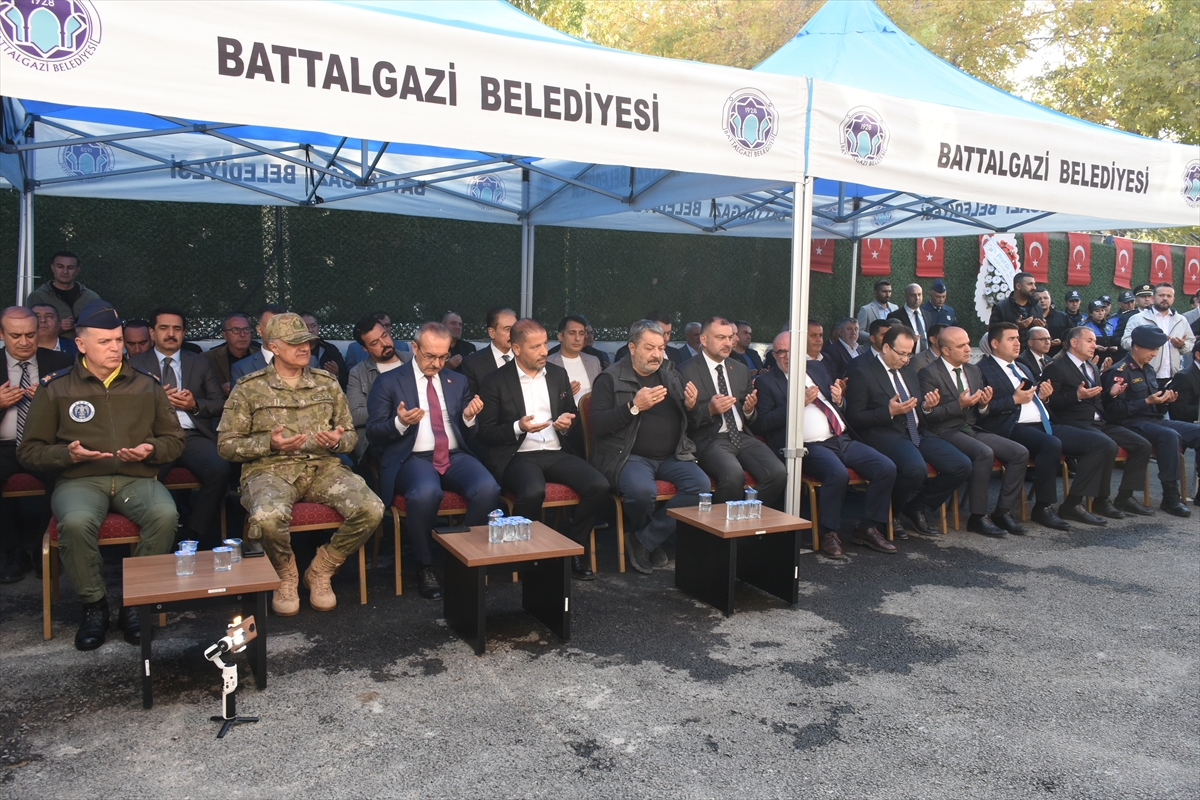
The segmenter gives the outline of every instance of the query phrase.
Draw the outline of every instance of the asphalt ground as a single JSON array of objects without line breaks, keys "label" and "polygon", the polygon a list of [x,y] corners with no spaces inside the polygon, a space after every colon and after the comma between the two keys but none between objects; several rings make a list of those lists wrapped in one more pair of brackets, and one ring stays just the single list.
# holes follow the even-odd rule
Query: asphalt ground
[{"label": "asphalt ground", "polygon": [[[262,718],[216,740],[220,674],[201,654],[224,630],[224,610],[172,616],[155,635],[155,707],[141,709],[137,650],[113,631],[101,650],[83,653],[72,646],[80,606],[65,581],[51,641],[41,639],[40,584],[31,577],[0,589],[0,797],[503,797],[1194,798],[1200,795],[1200,508],[1190,519],[1157,515],[1063,534],[1031,525],[1031,535],[996,540],[965,532],[901,542],[896,556],[849,546],[843,563],[806,553],[801,564],[801,601],[793,607],[742,583],[730,618],[675,590],[672,566],[649,576],[616,572],[614,532],[601,532],[599,580],[574,584],[572,640],[563,644],[520,608],[520,588],[494,576],[488,594],[488,651],[479,657],[441,621],[441,603],[392,593],[390,557],[369,572],[370,603],[357,605],[357,570],[348,563],[334,581],[341,602],[335,611],[269,619],[269,687],[258,692],[243,660],[239,712]],[[109,565],[110,586],[119,586],[119,560]],[[862,513],[852,492],[847,516]]]}]

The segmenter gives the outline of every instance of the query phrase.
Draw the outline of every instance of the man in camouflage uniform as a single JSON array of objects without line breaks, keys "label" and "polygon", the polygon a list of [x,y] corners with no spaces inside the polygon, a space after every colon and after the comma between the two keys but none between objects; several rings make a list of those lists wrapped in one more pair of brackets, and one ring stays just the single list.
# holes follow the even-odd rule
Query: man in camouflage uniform
[{"label": "man in camouflage uniform", "polygon": [[243,376],[232,389],[219,425],[218,451],[225,460],[243,463],[241,482],[242,502],[249,514],[248,549],[260,543],[281,578],[281,588],[274,593],[273,610],[281,616],[295,615],[299,611],[298,573],[288,533],[292,507],[298,501],[322,503],[334,508],[346,519],[327,545],[321,546],[304,576],[314,610],[329,611],[337,605],[329,580],[338,567],[368,539],[382,519],[383,504],[362,479],[342,465],[336,454],[353,452],[357,439],[347,401],[336,379],[330,373],[309,367],[310,345],[315,339],[299,315],[284,312],[272,317],[264,333],[274,357],[267,367]]}]

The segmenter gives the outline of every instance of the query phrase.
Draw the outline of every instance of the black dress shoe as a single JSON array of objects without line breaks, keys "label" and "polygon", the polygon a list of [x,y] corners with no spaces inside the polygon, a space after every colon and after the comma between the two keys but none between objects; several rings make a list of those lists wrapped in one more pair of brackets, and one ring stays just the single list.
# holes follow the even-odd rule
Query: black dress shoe
[{"label": "black dress shoe", "polygon": [[[1131,496],[1127,497],[1118,497],[1113,505],[1120,511],[1142,516],[1154,516],[1153,510],[1139,503]],[[1110,516],[1102,509],[1097,511],[1105,516]]]},{"label": "black dress shoe", "polygon": [[[1058,515],[1061,519],[1077,521],[1086,524],[1097,526],[1105,526],[1108,520],[1087,511],[1085,507],[1081,504],[1070,506],[1063,504],[1058,508]],[[1124,517],[1125,515],[1118,511],[1117,513]]]},{"label": "black dress shoe", "polygon": [[1071,526],[1056,514],[1050,506],[1036,509],[1031,513],[1031,520],[1036,523],[1045,527],[1063,531],[1071,530]]},{"label": "black dress shoe", "polygon": [[140,644],[141,638],[141,632],[139,614],[137,607],[129,606],[123,606],[119,612],[118,621],[118,626],[124,633],[124,638],[128,643],[136,645]]},{"label": "black dress shoe", "polygon": [[900,540],[908,540],[909,536],[908,532],[903,526],[900,519],[898,517],[892,519],[892,530],[894,538]]},{"label": "black dress shoe", "polygon": [[991,515],[991,519],[994,524],[1009,533],[1015,535],[1026,535],[1026,529],[1015,520],[1010,512],[1005,511],[1004,513],[995,512]]},{"label": "black dress shoe", "polygon": [[574,556],[572,559],[572,564],[571,568],[573,577],[577,579],[587,581],[594,580],[596,575],[590,567],[590,560],[585,556]]},{"label": "black dress shoe", "polygon": [[106,597],[96,602],[84,604],[81,615],[81,621],[75,637],[75,647],[82,651],[92,650],[104,645],[106,632],[108,628],[109,611]]},{"label": "black dress shoe", "polygon": [[251,558],[264,556],[265,553],[260,539],[253,539],[247,538],[243,540],[241,548],[243,558]]},{"label": "black dress shoe", "polygon": [[967,526],[968,530],[983,535],[993,537],[1003,537],[1008,534],[1005,530],[997,526],[985,515],[977,515],[970,518]]},{"label": "black dress shoe", "polygon": [[426,599],[438,599],[442,597],[442,593],[440,585],[431,568],[423,567],[418,571],[417,578],[419,594]]},{"label": "black dress shoe", "polygon": [[9,584],[19,582],[24,577],[24,570],[20,562],[19,554],[13,553],[6,560],[3,567],[0,570],[0,584]]},{"label": "black dress shoe", "polygon": [[[1093,502],[1093,509],[1091,513],[1112,519],[1126,519],[1129,515],[1116,507],[1110,499],[1106,498],[1102,500],[1098,499]],[[1060,516],[1062,515],[1060,508]]]},{"label": "black dress shoe", "polygon": [[1190,517],[1190,510],[1177,495],[1170,497],[1164,497],[1160,505],[1160,509],[1168,513],[1178,517]]},{"label": "black dress shoe", "polygon": [[930,525],[923,509],[916,506],[911,505],[901,510],[901,516],[908,527],[915,532],[925,536],[935,536],[940,535],[939,530]]},{"label": "black dress shoe", "polygon": [[661,545],[650,552],[650,562],[652,567],[659,569],[667,567],[669,563],[669,557]]}]

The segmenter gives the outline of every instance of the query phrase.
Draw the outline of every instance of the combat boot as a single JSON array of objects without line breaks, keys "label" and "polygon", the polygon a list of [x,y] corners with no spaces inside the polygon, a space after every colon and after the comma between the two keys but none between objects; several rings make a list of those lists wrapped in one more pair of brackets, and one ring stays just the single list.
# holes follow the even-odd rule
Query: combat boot
[{"label": "combat boot", "polygon": [[313,609],[319,611],[330,611],[336,607],[336,599],[329,580],[346,559],[338,557],[327,545],[322,545],[318,550],[313,560],[304,575],[304,582],[310,593],[310,603]]},{"label": "combat boot", "polygon": [[1186,517],[1190,516],[1190,511],[1183,502],[1177,485],[1173,483],[1163,485],[1163,498],[1160,507],[1163,510],[1173,515],[1180,517]]},{"label": "combat boot", "polygon": [[298,613],[300,606],[298,591],[299,577],[294,555],[290,555],[286,562],[275,567],[282,584],[273,592],[272,607],[273,612],[279,616],[293,616]]}]

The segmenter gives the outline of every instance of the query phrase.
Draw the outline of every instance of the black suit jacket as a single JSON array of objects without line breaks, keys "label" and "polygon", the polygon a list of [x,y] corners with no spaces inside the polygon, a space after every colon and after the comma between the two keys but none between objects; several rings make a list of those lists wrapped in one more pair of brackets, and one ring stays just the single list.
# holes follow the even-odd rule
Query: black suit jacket
[{"label": "black suit jacket", "polygon": [[[1020,416],[1021,408],[1013,401],[1014,389],[1011,377],[1005,373],[991,356],[985,356],[980,362],[978,366],[985,383],[993,388],[993,397],[989,405],[989,413],[980,419],[979,426],[984,430],[1009,438]],[[1021,375],[1036,383],[1036,378],[1026,365],[1019,358],[1014,364]]]},{"label": "black suit jacket", "polygon": [[[517,364],[514,360],[486,376],[482,383],[480,396],[484,404],[478,420],[478,437],[487,447],[485,464],[499,482],[508,465],[527,435],[523,432],[519,435],[514,432],[514,423],[527,415]],[[581,425],[570,385],[570,378],[565,369],[548,362],[545,366],[547,387],[552,421],[564,413],[575,414],[571,429],[565,433],[556,431],[559,443],[564,451],[575,454],[569,440],[573,431]]]},{"label": "black suit jacket", "polygon": [[[33,381],[32,385],[37,386],[43,378],[57,371],[71,367],[74,363],[74,357],[70,354],[39,347],[35,354],[38,376],[30,376]],[[5,372],[0,383],[8,382],[6,353],[5,348],[0,347],[0,364],[5,365]],[[0,416],[7,412],[7,408],[0,410]]]},{"label": "black suit jacket", "polygon": [[[888,314],[887,319],[894,321],[911,328],[921,337],[921,332],[916,328],[912,326],[908,313],[908,309],[906,305],[901,305],[899,309]],[[918,311],[924,324],[925,335],[923,339],[922,349],[926,349],[929,343],[928,338],[928,329],[934,323],[924,306],[919,306]]]},{"label": "black suit jacket", "polygon": [[484,347],[465,357],[461,363],[458,371],[467,377],[469,390],[472,395],[480,393],[483,380],[498,368],[490,345]]},{"label": "black suit jacket", "polygon": [[[723,417],[708,415],[707,404],[717,392],[713,376],[709,371],[707,362],[702,354],[688,360],[678,370],[680,378],[686,388],[687,381],[693,383],[697,390],[696,413],[689,417],[688,434],[695,444],[698,452],[703,451],[720,429]],[[742,430],[752,436],[752,427],[757,418],[757,405],[748,416],[743,410],[745,398],[753,389],[745,361],[731,357],[725,359],[724,364],[729,393],[737,399],[732,409],[742,421]]]},{"label": "black suit jacket", "polygon": [[[863,442],[878,450],[887,451],[900,439],[909,440],[904,415],[892,416],[888,407],[891,400],[897,393],[887,369],[879,359],[873,356],[862,356],[853,360],[849,367],[844,397],[846,422]],[[899,372],[909,392],[918,397],[917,414],[919,432],[923,434],[926,430],[924,413],[920,401],[920,383],[916,370],[907,364]]]},{"label": "black suit jacket", "polygon": [[822,349],[822,362],[833,379],[839,379],[845,377],[848,371],[850,363],[854,358],[841,343],[835,340],[831,340],[826,342]]},{"label": "black suit jacket", "polygon": [[[965,424],[974,429],[981,429],[980,419],[990,412],[990,403],[987,411],[981,412],[979,405],[964,408],[958,403],[959,389],[940,358],[918,372],[922,396],[936,389],[939,393],[939,404],[926,414],[926,420],[931,433],[938,436],[960,430]],[[968,363],[963,365],[963,379],[968,393],[973,393],[987,385],[979,366]]]},{"label": "black suit jacket", "polygon": [[[1100,424],[1095,418],[1096,414],[1102,414],[1102,404],[1099,396],[1085,400],[1079,400],[1077,394],[1078,387],[1083,383],[1083,375],[1068,354],[1064,353],[1050,364],[1042,373],[1043,380],[1049,380],[1054,392],[1049,398],[1048,409],[1054,422],[1079,427],[1090,427]],[[1092,364],[1093,377],[1098,381],[1093,385],[1099,385],[1100,376],[1098,367]]]},{"label": "black suit jacket", "polygon": [[1191,422],[1197,422],[1200,417],[1200,364],[1193,359],[1192,364],[1186,369],[1176,374],[1172,386],[1177,392],[1178,396],[1175,402],[1171,403],[1168,408],[1172,420]]},{"label": "black suit jacket", "polygon": [[[1041,382],[1043,373],[1045,368],[1039,362],[1039,357],[1027,348],[1017,357],[1017,362],[1025,368],[1035,382]],[[1048,361],[1047,366],[1051,363]]]},{"label": "black suit jacket", "polygon": [[343,391],[347,388],[349,377],[349,371],[343,356],[336,346],[324,340],[318,340],[312,346],[322,370],[327,362],[332,361],[337,367],[336,377]]},{"label": "black suit jacket", "polygon": [[[757,415],[752,432],[763,437],[772,451],[777,454],[786,446],[786,431],[788,415],[788,378],[779,368],[758,374],[753,385],[758,392]],[[809,369],[816,362],[809,362]]]},{"label": "black suit jacket", "polygon": [[[215,371],[209,359],[182,348],[178,353],[183,371],[180,388],[191,392],[198,407],[194,412],[188,412],[198,431],[211,440],[216,441],[216,433],[213,428],[212,420],[221,416],[225,398]],[[161,368],[156,350],[152,348],[130,359],[130,364],[136,368],[150,374],[161,381]]]}]

